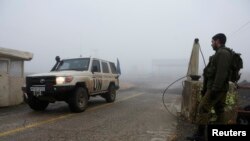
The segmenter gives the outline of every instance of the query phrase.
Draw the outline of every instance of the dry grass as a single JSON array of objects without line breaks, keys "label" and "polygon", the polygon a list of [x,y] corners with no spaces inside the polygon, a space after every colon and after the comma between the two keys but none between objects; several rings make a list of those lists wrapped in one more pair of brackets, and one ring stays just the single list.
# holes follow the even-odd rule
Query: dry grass
[{"label": "dry grass", "polygon": [[134,85],[134,84],[127,82],[120,82],[119,86],[120,84],[120,90],[124,90],[129,89],[135,86]]}]

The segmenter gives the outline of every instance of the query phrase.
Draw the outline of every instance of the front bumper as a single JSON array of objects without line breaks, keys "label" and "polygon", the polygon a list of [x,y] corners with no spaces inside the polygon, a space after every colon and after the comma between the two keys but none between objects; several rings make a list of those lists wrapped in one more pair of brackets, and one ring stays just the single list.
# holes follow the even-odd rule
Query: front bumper
[{"label": "front bumper", "polygon": [[[76,87],[71,85],[67,86],[48,86],[44,85],[44,86],[39,85],[39,86],[34,85],[32,86],[26,87],[22,87],[23,92],[27,94],[27,97],[32,96],[37,97],[39,99],[49,101],[58,101],[67,100],[74,91],[75,88]],[[42,91],[38,94],[33,91],[31,91],[31,87],[45,87],[45,91]]]}]

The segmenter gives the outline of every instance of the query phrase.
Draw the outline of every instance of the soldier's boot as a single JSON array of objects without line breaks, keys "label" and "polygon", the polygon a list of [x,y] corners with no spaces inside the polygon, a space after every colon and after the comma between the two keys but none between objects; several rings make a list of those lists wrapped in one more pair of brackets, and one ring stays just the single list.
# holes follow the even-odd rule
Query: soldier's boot
[{"label": "soldier's boot", "polygon": [[193,141],[205,141],[205,125],[199,125],[197,130],[192,136],[186,137],[186,140]]}]

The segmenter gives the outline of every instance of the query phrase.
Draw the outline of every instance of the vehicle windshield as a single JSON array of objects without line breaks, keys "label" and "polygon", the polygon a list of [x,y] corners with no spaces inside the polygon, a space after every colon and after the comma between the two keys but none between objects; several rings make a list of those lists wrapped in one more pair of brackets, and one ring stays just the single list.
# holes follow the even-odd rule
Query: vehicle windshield
[{"label": "vehicle windshield", "polygon": [[89,66],[90,59],[88,58],[80,58],[76,59],[69,59],[60,61],[60,62],[57,68],[56,67],[56,71],[71,70],[81,71],[85,71],[88,70]]}]

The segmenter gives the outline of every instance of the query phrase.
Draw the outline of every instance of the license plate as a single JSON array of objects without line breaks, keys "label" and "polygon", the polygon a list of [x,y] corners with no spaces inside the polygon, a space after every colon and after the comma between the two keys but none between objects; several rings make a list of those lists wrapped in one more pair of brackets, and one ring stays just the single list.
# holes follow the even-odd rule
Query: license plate
[{"label": "license plate", "polygon": [[34,96],[39,97],[37,96],[42,96],[42,92],[46,91],[45,90],[45,87],[30,87],[30,91],[32,91]]}]

